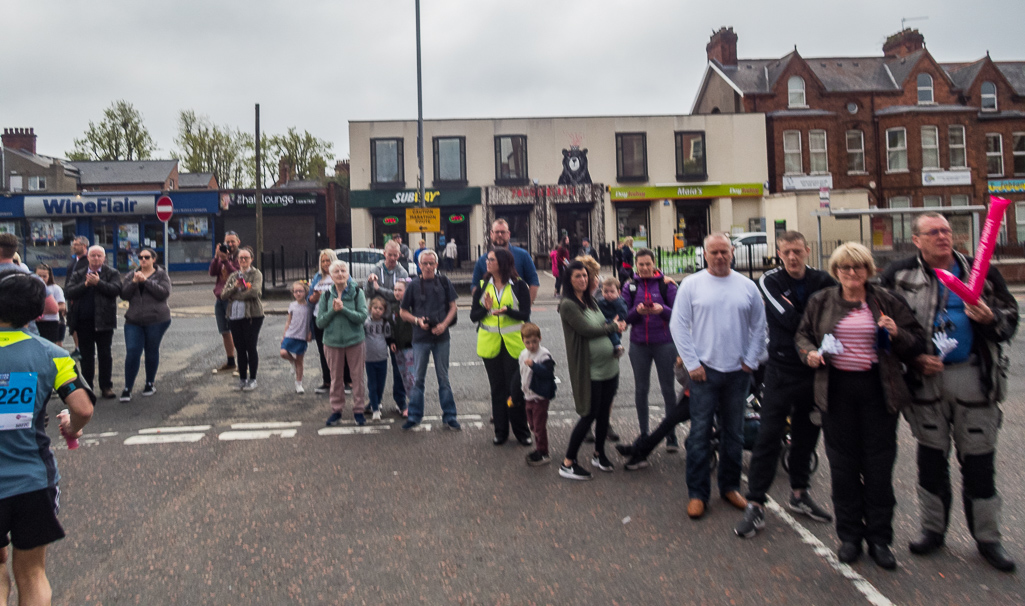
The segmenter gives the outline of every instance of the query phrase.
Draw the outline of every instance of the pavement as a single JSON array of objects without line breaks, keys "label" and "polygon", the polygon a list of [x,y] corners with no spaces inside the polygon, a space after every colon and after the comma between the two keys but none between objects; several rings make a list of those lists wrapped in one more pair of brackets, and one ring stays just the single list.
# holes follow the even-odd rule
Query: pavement
[{"label": "pavement", "polygon": [[[627,473],[610,445],[608,451],[617,468],[586,483],[560,479],[556,465],[528,468],[522,458],[531,450],[512,443],[493,447],[487,375],[476,353],[474,328],[465,318],[453,329],[450,373],[463,431],[445,431],[440,424],[436,384],[429,371],[425,422],[415,432],[402,432],[387,389],[384,421],[356,427],[347,406],[341,426],[326,429],[328,398],[312,393],[321,376],[315,352],[305,362],[307,394],[295,395],[290,367],[276,356],[285,318],[270,314],[261,333],[259,388],[251,393],[233,392],[234,377],[210,373],[224,356],[212,319],[211,283],[186,284],[178,276],[171,301],[174,318],[163,345],[156,395],[126,403],[102,399],[77,451],[68,451],[50,426],[61,474],[61,518],[69,537],[48,549],[48,570],[56,604],[671,604],[1025,604],[1024,577],[996,572],[976,554],[956,498],[946,548],[929,558],[911,556],[905,546],[917,533],[914,440],[902,422],[894,481],[898,501],[894,523],[898,571],[884,572],[866,558],[848,567],[835,559],[836,538],[832,526],[788,513],[783,507],[789,487],[784,473],[777,474],[766,528],[753,539],[739,540],[732,531],[742,513],[715,497],[703,520],[686,518],[685,453],[654,452],[650,469]],[[1025,457],[1025,357],[1020,336],[1007,348],[1012,364],[997,464],[998,482],[1004,501],[1004,545],[1025,566],[1025,480],[1019,470]],[[549,275],[545,275],[533,316],[556,360],[560,385],[549,422],[553,459],[560,457],[575,419],[565,366],[565,348]],[[612,425],[626,439],[637,432],[632,371],[623,360]],[[829,509],[829,467],[820,443],[820,467],[813,476],[812,496]],[[115,392],[122,388],[123,336],[115,334]],[[587,468],[591,446],[585,444],[579,456]],[[661,401],[654,380],[649,401]],[[661,417],[661,408],[654,406],[652,423]]]}]

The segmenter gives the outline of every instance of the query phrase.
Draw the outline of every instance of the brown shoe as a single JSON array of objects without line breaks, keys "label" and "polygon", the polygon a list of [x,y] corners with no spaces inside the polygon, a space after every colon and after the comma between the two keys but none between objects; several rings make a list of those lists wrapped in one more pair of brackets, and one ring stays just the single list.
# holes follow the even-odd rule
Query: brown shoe
[{"label": "brown shoe", "polygon": [[747,506],[747,500],[737,491],[728,491],[721,497],[739,510],[745,510]]},{"label": "brown shoe", "polygon": [[695,519],[702,517],[705,511],[705,502],[699,499],[694,498],[689,501],[687,509],[687,513],[690,518]]},{"label": "brown shoe", "polygon": [[106,399],[113,399],[117,397],[113,391],[112,389],[108,388],[102,390],[102,397]]}]

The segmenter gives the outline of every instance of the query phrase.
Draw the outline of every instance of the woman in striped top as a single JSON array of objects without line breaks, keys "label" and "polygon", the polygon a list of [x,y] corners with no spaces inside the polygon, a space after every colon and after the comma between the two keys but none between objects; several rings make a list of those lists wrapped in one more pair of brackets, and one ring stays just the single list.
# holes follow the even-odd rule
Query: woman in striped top
[{"label": "woman in striped top", "polygon": [[[819,291],[809,301],[795,340],[800,354],[809,367],[816,368],[815,389],[816,406],[822,412],[822,426],[832,479],[832,497],[840,546],[838,558],[848,564],[861,556],[863,540],[868,543],[868,553],[880,567],[893,570],[897,565],[890,548],[895,500],[892,483],[892,472],[896,456],[898,411],[911,401],[903,376],[905,364],[924,351],[923,331],[905,301],[882,288],[867,283],[876,271],[870,250],[857,243],[846,243],[837,248],[829,260],[829,270],[841,285]],[[819,351],[827,334],[842,344],[842,351]]]}]

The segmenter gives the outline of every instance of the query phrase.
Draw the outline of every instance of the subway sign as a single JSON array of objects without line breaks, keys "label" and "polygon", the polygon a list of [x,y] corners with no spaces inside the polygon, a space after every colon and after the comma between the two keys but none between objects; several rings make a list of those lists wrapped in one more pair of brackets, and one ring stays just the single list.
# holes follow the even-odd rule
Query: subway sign
[{"label": "subway sign", "polygon": [[75,195],[66,194],[49,196],[24,196],[24,217],[64,217],[130,215],[155,215],[155,195],[149,195]]}]

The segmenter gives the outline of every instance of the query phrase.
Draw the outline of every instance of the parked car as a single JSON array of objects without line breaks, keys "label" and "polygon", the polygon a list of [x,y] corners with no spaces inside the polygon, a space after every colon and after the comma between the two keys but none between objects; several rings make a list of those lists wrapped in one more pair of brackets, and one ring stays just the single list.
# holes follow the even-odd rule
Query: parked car
[{"label": "parked car", "polygon": [[[384,259],[384,253],[383,249],[368,248],[340,248],[335,250],[338,259],[348,262],[350,275],[361,282],[364,282],[368,277],[372,267],[378,262]],[[407,270],[411,276],[416,276],[416,267],[414,263],[408,261],[407,266]],[[400,258],[399,263],[403,263]]]},{"label": "parked car", "polygon": [[[766,259],[769,255],[766,232],[744,232],[733,236],[734,254],[733,268],[739,270],[748,270],[750,261],[755,269],[761,269],[767,266]],[[698,270],[705,268],[705,261],[703,253],[703,247],[697,247],[695,250],[697,265]]]}]

